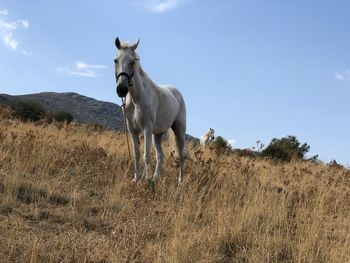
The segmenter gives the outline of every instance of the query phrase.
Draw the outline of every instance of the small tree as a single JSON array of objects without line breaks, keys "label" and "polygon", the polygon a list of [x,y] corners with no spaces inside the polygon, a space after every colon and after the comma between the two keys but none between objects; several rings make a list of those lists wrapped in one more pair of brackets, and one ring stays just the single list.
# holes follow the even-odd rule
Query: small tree
[{"label": "small tree", "polygon": [[253,153],[258,154],[256,155],[260,155],[262,151],[265,146],[260,140],[257,140],[256,142],[256,146],[253,146],[252,149]]},{"label": "small tree", "polygon": [[14,114],[15,116],[23,121],[31,121],[35,122],[40,120],[44,118],[46,114],[46,113],[43,107],[38,103],[34,101],[22,101],[15,104],[14,109]]},{"label": "small tree", "polygon": [[54,117],[54,119],[58,122],[67,122],[68,124],[73,120],[73,116],[68,112],[62,111],[55,113],[53,117]]},{"label": "small tree", "polygon": [[294,158],[297,159],[303,159],[305,158],[305,154],[309,151],[310,147],[307,143],[302,144],[297,140],[296,136],[289,136],[278,139],[274,138],[267,147],[262,152],[262,156],[280,160],[283,161],[289,161]]},{"label": "small tree", "polygon": [[221,136],[216,136],[213,142],[214,142],[214,145],[217,150],[231,150],[231,146],[229,145],[228,141]]}]

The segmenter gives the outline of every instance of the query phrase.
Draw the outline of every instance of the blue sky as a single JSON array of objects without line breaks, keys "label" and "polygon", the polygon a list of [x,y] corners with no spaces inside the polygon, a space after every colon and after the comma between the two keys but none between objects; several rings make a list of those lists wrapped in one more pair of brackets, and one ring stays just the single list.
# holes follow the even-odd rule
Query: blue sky
[{"label": "blue sky", "polygon": [[62,92],[72,91],[98,99],[121,104],[115,93],[114,67],[113,60],[115,53],[114,39],[118,35],[122,40],[135,41],[141,39],[138,50],[143,68],[157,84],[174,84],[181,90],[187,103],[188,121],[188,133],[199,137],[210,127],[215,129],[216,134],[233,141],[236,148],[251,148],[258,139],[267,145],[274,136],[278,138],[288,135],[296,135],[300,142],[306,142],[311,146],[310,155],[318,154],[323,161],[337,160],[346,165],[350,165],[350,123],[349,119],[350,109],[350,28],[350,1],[262,0],[106,0],[102,1],[0,0],[0,93],[21,94],[49,91]]}]

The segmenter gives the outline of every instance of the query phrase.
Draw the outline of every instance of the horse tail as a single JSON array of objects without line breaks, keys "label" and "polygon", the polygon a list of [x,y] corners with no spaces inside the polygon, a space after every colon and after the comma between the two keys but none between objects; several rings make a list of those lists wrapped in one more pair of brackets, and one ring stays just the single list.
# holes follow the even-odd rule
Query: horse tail
[{"label": "horse tail", "polygon": [[176,146],[176,139],[175,134],[171,128],[169,128],[167,132],[167,136],[169,145],[169,154],[170,156],[175,158],[178,157],[178,154]]}]

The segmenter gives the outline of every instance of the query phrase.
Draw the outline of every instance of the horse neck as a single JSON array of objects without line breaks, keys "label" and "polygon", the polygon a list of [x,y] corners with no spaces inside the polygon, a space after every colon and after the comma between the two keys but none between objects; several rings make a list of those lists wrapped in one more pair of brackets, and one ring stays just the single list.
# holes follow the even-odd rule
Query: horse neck
[{"label": "horse neck", "polygon": [[133,78],[132,79],[132,86],[129,90],[132,100],[134,103],[138,103],[139,100],[143,95],[149,89],[154,85],[156,85],[154,83],[148,76],[144,71],[141,66],[142,65],[138,65],[135,69]]}]

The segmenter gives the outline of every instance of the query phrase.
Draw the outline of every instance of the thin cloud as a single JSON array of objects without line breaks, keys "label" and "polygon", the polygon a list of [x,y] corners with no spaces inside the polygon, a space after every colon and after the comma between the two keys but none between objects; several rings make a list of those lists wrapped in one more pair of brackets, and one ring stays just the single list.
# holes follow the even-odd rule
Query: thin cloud
[{"label": "thin cloud", "polygon": [[337,72],[333,74],[334,79],[341,81],[350,81],[350,70],[346,70],[342,73]]},{"label": "thin cloud", "polygon": [[0,28],[1,32],[11,32],[18,29],[18,24],[15,22],[6,22],[0,17],[1,21],[0,19]]},{"label": "thin cloud", "polygon": [[168,11],[177,7],[181,1],[177,0],[165,0],[167,1],[160,2],[153,6],[153,10],[156,12],[160,13]]},{"label": "thin cloud", "polygon": [[7,33],[2,36],[3,43],[8,47],[13,50],[16,50],[18,46],[18,42],[13,38],[13,36],[12,32],[8,33]]},{"label": "thin cloud", "polygon": [[234,139],[229,139],[228,142],[231,147],[232,147],[236,144],[236,140]]},{"label": "thin cloud", "polygon": [[29,27],[29,23],[27,20],[19,19],[15,21],[9,21],[7,18],[9,14],[8,10],[6,9],[2,9],[4,10],[0,10],[0,37],[4,45],[9,48],[13,51],[18,51],[23,54],[26,55],[30,55],[30,53],[22,48],[21,46],[20,48],[20,43],[14,36],[14,32],[21,29],[26,29]]},{"label": "thin cloud", "polygon": [[106,68],[106,65],[95,65],[87,64],[83,62],[79,61],[78,61],[76,62],[75,63],[75,67],[78,69],[99,69]]},{"label": "thin cloud", "polygon": [[180,7],[181,6],[189,2],[191,0],[139,0],[136,2],[152,12],[157,13],[162,13],[170,11]]},{"label": "thin cloud", "polygon": [[6,9],[2,9],[4,10],[0,10],[0,16],[4,16],[8,15],[8,10]]},{"label": "thin cloud", "polygon": [[63,67],[57,68],[57,72],[61,74],[72,75],[86,77],[95,78],[101,75],[103,75],[95,70],[98,70],[103,69],[107,67],[106,65],[90,64],[85,63],[80,61],[76,61],[72,67]]},{"label": "thin cloud", "polygon": [[17,23],[23,27],[24,28],[28,28],[29,26],[29,22],[26,20],[25,20],[19,19],[21,20],[17,20]]}]

